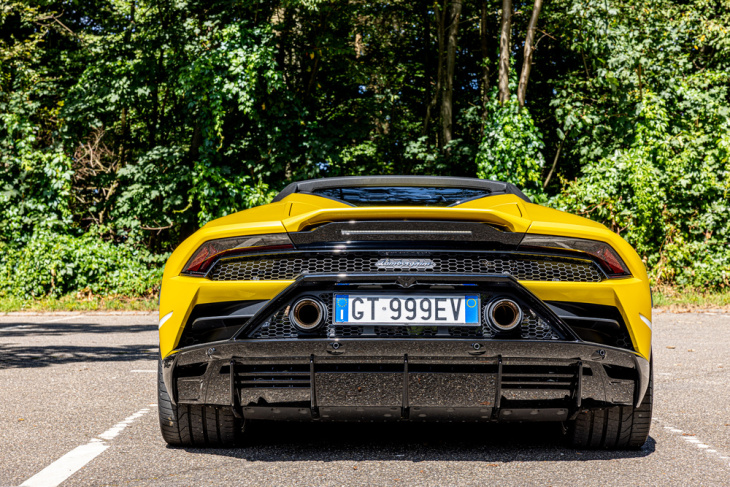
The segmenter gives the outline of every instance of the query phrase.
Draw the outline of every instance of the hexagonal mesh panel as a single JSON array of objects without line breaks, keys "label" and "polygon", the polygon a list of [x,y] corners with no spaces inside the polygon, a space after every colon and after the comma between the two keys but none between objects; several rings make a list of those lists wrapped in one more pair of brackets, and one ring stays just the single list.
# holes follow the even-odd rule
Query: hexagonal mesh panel
[{"label": "hexagonal mesh panel", "polygon": [[[274,314],[257,329],[250,333],[251,338],[271,339],[278,338],[298,338],[300,334],[299,330],[292,324],[289,318],[290,307],[286,306]],[[331,302],[333,298],[333,294],[323,294],[319,297],[326,303]],[[326,317],[325,326],[321,329],[322,331],[329,328],[331,324],[331,313],[328,313]],[[308,337],[316,336],[316,334],[307,334]]]},{"label": "hexagonal mesh panel", "polygon": [[297,338],[299,334],[296,328],[291,323],[288,316],[289,307],[287,307],[273,315],[270,319],[263,323],[255,333],[250,337],[255,338],[267,339],[278,338]]},{"label": "hexagonal mesh panel", "polygon": [[364,327],[360,326],[342,325],[338,325],[334,326],[330,325],[327,330],[327,336],[331,338],[341,337],[342,338],[358,337],[364,335]]},{"label": "hexagonal mesh panel", "polygon": [[550,325],[541,318],[531,314],[525,313],[521,326],[521,338],[533,340],[546,340],[557,339],[559,338]]},{"label": "hexagonal mesh panel", "polygon": [[634,350],[633,344],[631,338],[627,332],[622,330],[622,332],[616,337],[615,341],[612,345],[620,348],[624,348],[630,350]]},{"label": "hexagonal mesh panel", "polygon": [[375,265],[382,257],[372,254],[356,253],[338,256],[328,253],[318,254],[284,254],[277,256],[249,257],[224,259],[215,264],[208,276],[211,280],[224,281],[251,280],[292,280],[303,274],[334,273],[389,273],[418,272],[464,274],[505,274],[513,276],[519,280],[590,282],[600,282],[604,276],[593,262],[579,259],[561,259],[529,258],[525,256],[503,257],[497,258],[493,256],[481,254],[433,254],[428,257],[434,263],[433,267],[415,269],[379,268]]},{"label": "hexagonal mesh panel", "polygon": [[495,274],[509,274],[520,280],[549,281],[596,282],[600,282],[603,276],[592,262],[513,259],[484,259],[480,261],[486,273]]}]

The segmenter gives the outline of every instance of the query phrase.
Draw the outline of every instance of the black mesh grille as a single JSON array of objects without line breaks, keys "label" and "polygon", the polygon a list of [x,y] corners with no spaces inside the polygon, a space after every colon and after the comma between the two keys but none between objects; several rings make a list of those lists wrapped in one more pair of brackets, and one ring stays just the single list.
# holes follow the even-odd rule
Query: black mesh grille
[{"label": "black mesh grille", "polygon": [[260,338],[264,339],[277,338],[297,338],[300,334],[295,327],[290,322],[288,314],[289,309],[288,307],[273,315],[270,319],[263,323],[253,336],[253,338]]},{"label": "black mesh grille", "polygon": [[558,339],[549,324],[539,317],[525,314],[521,327],[521,335],[522,339],[540,340]]},{"label": "black mesh grille", "polygon": [[612,345],[620,348],[624,348],[630,350],[634,350],[633,344],[630,336],[626,330],[622,330],[620,334],[616,336],[616,341]]},{"label": "black mesh grille", "polygon": [[520,256],[496,256],[481,254],[465,254],[431,255],[427,258],[433,262],[433,267],[417,269],[379,268],[375,265],[382,257],[370,254],[350,254],[339,256],[328,254],[302,254],[302,256],[287,254],[276,256],[237,258],[222,260],[215,265],[208,276],[211,280],[222,281],[257,280],[292,280],[303,274],[332,273],[400,273],[406,272],[423,273],[484,274],[509,274],[520,280],[590,282],[598,282],[603,279],[603,275],[593,262],[576,259],[555,259]]},{"label": "black mesh grille", "polygon": [[[252,338],[270,339],[283,338],[296,338],[300,336],[300,332],[294,327],[289,318],[289,305],[273,315],[265,322],[252,334]],[[323,294],[319,297],[326,303],[331,303],[333,298],[333,294]],[[331,312],[327,314],[325,325],[328,330],[332,325]],[[341,335],[344,336],[360,336],[356,334],[350,335]],[[348,331],[351,333],[357,332],[353,329]]]},{"label": "black mesh grille", "polygon": [[[460,327],[456,326],[448,327],[422,326],[388,326],[334,325],[330,311],[320,337],[325,335],[330,338],[368,337],[387,338],[491,338],[495,336],[494,331],[485,323],[480,327]],[[288,316],[289,308],[285,308],[276,313],[252,334],[251,338],[268,339],[297,338],[301,336],[299,331],[291,324]],[[548,323],[536,315],[530,310],[523,310],[523,319],[520,330],[521,338],[532,340],[552,340],[560,338]],[[324,294],[319,297],[326,302],[331,302],[333,294]]]}]

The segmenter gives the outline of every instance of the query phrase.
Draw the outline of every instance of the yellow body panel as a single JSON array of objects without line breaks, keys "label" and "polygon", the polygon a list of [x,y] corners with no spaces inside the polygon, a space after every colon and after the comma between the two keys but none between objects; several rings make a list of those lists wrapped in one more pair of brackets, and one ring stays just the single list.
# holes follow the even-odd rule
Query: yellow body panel
[{"label": "yellow body panel", "polygon": [[294,281],[212,281],[202,278],[182,276],[174,276],[163,283],[163,291],[160,302],[160,318],[172,313],[172,316],[159,328],[160,344],[160,350],[163,358],[171,353],[177,344],[182,334],[184,324],[195,305],[202,304],[241,300],[257,300],[272,299]]},{"label": "yellow body panel", "polygon": [[206,241],[233,236],[303,231],[312,225],[335,221],[387,219],[408,220],[456,220],[485,222],[501,226],[511,231],[592,239],[609,243],[623,259],[632,274],[631,278],[606,280],[597,283],[526,281],[519,282],[542,300],[555,301],[584,302],[614,306],[622,313],[638,355],[649,360],[651,352],[651,330],[639,315],[651,321],[651,301],[648,276],[641,259],[627,242],[601,224],[573,215],[526,202],[514,195],[497,195],[469,201],[455,207],[352,207],[337,201],[307,194],[293,193],[279,202],[250,209],[210,222],[182,243],[169,258],[164,271],[160,304],[160,320],[172,313],[159,328],[161,357],[173,354],[190,312],[195,305],[236,300],[271,299],[294,281],[212,281],[202,278],[181,276],[180,273],[197,248]]},{"label": "yellow body panel", "polygon": [[651,343],[652,329],[640,319],[640,314],[651,321],[651,301],[649,287],[647,282],[637,278],[628,278],[605,281],[597,283],[548,282],[540,281],[520,281],[521,284],[543,301],[586,302],[617,307],[621,313],[626,323],[637,353],[648,360],[651,354]]}]

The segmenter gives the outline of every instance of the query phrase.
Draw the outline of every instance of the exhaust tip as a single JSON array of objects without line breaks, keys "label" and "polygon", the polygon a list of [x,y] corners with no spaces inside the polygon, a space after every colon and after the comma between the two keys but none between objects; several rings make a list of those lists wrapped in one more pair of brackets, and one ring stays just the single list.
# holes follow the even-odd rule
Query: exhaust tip
[{"label": "exhaust tip", "polygon": [[522,311],[519,305],[514,300],[504,298],[493,301],[487,308],[487,317],[490,324],[498,331],[504,332],[514,330],[522,321]]},{"label": "exhaust tip", "polygon": [[289,316],[290,320],[294,326],[302,331],[309,332],[314,330],[324,323],[326,314],[326,306],[321,301],[310,298],[301,298],[292,305]]}]

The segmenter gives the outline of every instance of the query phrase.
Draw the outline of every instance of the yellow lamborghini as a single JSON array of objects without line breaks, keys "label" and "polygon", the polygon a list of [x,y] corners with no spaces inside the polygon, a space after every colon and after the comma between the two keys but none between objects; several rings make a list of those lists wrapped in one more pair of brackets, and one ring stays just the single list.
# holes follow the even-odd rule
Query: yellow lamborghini
[{"label": "yellow lamborghini", "polygon": [[652,410],[651,297],[645,266],[630,245],[602,225],[580,217],[534,204],[512,184],[478,179],[418,176],[335,177],[297,182],[286,187],[271,203],[211,221],[179,246],[166,263],[160,301],[159,413],[163,438],[171,445],[225,445],[239,440],[251,420],[344,421],[562,421],[570,444],[583,448],[641,448],[648,436]]}]

